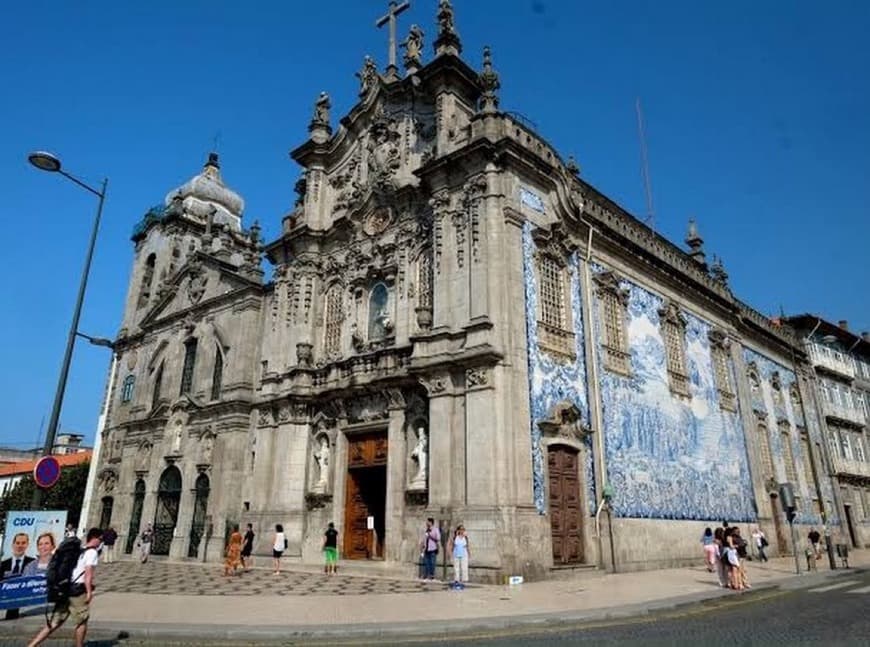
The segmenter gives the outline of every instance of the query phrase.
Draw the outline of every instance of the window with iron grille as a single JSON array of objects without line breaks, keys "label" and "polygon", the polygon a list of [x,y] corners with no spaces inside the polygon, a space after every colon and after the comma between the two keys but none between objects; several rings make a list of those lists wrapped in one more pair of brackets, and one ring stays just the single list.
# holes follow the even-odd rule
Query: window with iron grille
[{"label": "window with iron grille", "polygon": [[685,322],[676,306],[672,304],[666,304],[659,313],[661,317],[662,334],[666,352],[666,358],[670,388],[673,393],[684,396],[689,396],[689,383],[686,365],[684,342]]},{"label": "window with iron grille", "polygon": [[567,268],[555,258],[545,253],[540,253],[537,258],[538,282],[538,342],[543,350],[559,358],[575,359],[576,351],[570,309],[570,296],[567,291]]},{"label": "window with iron grille", "polygon": [[604,333],[605,365],[610,370],[625,374],[629,374],[630,368],[625,321],[625,308],[616,292],[608,291],[603,293],[601,301]]},{"label": "window with iron grille", "polygon": [[133,397],[134,389],[135,377],[132,375],[128,375],[124,380],[122,390],[122,395],[121,399],[122,403],[127,403],[131,401]]},{"label": "window with iron grille", "polygon": [[773,464],[769,438],[767,427],[763,425],[759,425],[757,429],[758,443],[758,448],[761,461],[761,467],[764,473],[765,477],[775,477],[775,472]]},{"label": "window with iron grille", "polygon": [[712,356],[714,371],[714,375],[719,396],[720,407],[725,410],[736,411],[736,397],[732,384],[730,363],[729,363],[727,350],[722,347],[714,347],[712,350]]},{"label": "window with iron grille", "polygon": [[563,268],[552,258],[542,254],[539,259],[540,287],[540,302],[541,322],[556,329],[565,329],[565,306]]},{"label": "window with iron grille", "polygon": [[163,372],[164,364],[162,361],[157,370],[154,380],[152,395],[152,401],[151,405],[152,409],[156,408],[159,403],[161,395]]},{"label": "window with iron grille", "polygon": [[341,331],[343,318],[342,295],[340,286],[336,285],[329,290],[326,296],[325,319],[324,346],[324,351],[327,356],[339,354],[341,349]]},{"label": "window with iron grille", "polygon": [[422,251],[419,257],[418,264],[418,303],[419,307],[433,308],[433,275],[432,252],[431,248]]},{"label": "window with iron grille", "polygon": [[197,342],[196,338],[190,338],[185,344],[185,352],[180,391],[180,395],[190,393],[193,383],[194,372],[196,360],[197,346]]},{"label": "window with iron grille", "polygon": [[783,450],[783,458],[786,475],[786,480],[792,484],[797,485],[797,480],[795,459],[791,442],[790,434],[785,428],[787,423],[781,423],[780,427],[781,431],[781,442]]},{"label": "window with iron grille", "polygon": [[223,355],[220,348],[216,343],[215,348],[215,357],[212,380],[211,399],[216,400],[220,399],[222,384],[223,362],[224,364]]}]

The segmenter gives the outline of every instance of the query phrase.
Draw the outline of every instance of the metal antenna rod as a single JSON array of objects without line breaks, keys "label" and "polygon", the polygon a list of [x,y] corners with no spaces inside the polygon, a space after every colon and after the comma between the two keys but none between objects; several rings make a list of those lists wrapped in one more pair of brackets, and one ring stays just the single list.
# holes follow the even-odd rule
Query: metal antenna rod
[{"label": "metal antenna rod", "polygon": [[655,230],[655,218],[650,177],[649,172],[648,158],[646,141],[641,104],[640,99],[637,97],[636,106],[641,155],[641,168],[646,200],[647,212],[646,223],[651,229]]}]

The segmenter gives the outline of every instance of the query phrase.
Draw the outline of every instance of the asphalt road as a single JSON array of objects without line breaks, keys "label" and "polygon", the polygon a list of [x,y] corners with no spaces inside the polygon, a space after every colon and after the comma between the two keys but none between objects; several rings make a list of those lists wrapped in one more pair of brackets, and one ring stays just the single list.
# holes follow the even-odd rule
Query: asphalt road
[{"label": "asphalt road", "polygon": [[[829,645],[870,645],[870,571],[835,579],[808,589],[762,591],[745,595],[736,595],[664,613],[623,620],[559,627],[543,632],[539,629],[440,641],[425,639],[397,643],[387,640],[378,643],[407,647],[443,647],[453,645],[465,647],[525,647],[551,645],[562,647],[584,644],[603,645],[733,645],[763,645],[809,643]],[[222,647],[263,644],[243,641],[227,642],[211,640],[174,642],[115,639],[97,635],[87,644],[91,647]],[[306,643],[293,641],[265,643],[275,645],[367,645],[376,641],[362,641]],[[0,647],[25,645],[26,637],[18,640],[0,639]],[[70,644],[68,640],[48,640],[48,647]]]}]

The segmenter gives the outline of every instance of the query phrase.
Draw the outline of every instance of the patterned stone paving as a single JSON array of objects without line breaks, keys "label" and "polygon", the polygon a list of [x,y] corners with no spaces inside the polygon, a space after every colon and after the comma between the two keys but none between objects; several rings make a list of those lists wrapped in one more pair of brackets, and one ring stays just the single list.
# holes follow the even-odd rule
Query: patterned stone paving
[{"label": "patterned stone paving", "polygon": [[443,583],[344,575],[340,574],[328,577],[324,574],[295,571],[283,571],[277,575],[266,569],[254,569],[224,578],[221,564],[177,563],[153,561],[143,564],[137,562],[117,562],[98,566],[96,575],[97,587],[100,593],[117,592],[157,594],[219,595],[342,595],[423,593],[442,590],[446,587]]}]

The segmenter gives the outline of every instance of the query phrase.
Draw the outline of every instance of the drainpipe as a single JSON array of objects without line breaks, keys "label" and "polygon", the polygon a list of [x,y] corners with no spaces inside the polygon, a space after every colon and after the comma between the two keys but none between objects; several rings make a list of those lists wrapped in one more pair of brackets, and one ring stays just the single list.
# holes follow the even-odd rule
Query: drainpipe
[{"label": "drainpipe", "polygon": [[603,493],[605,485],[605,464],[604,453],[603,420],[599,390],[598,361],[593,330],[593,311],[592,290],[589,267],[593,249],[593,224],[585,219],[581,213],[580,220],[588,229],[585,263],[579,263],[579,269],[583,302],[584,324],[586,364],[588,368],[587,393],[592,426],[595,439],[595,453],[594,468],[597,496],[600,500],[596,513],[596,532],[598,544],[598,568],[606,569],[602,539],[600,531],[600,514],[605,504]]}]

